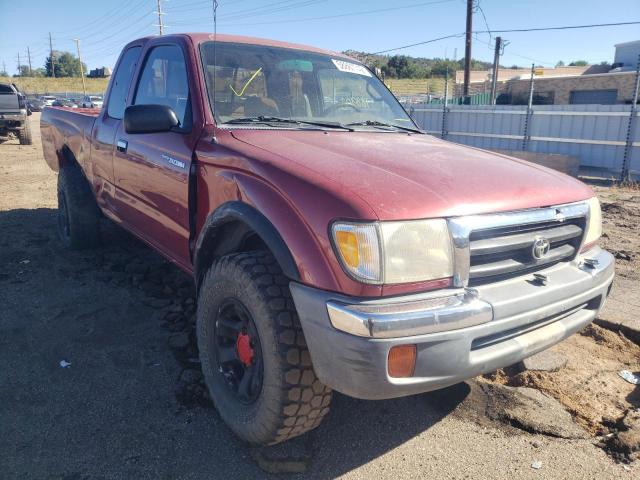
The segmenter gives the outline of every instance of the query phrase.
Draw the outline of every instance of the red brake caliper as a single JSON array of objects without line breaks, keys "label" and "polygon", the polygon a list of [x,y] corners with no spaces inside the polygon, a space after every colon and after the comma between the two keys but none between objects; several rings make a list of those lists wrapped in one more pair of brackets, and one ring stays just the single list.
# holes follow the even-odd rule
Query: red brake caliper
[{"label": "red brake caliper", "polygon": [[243,364],[248,368],[252,363],[254,352],[251,346],[250,342],[250,338],[248,334],[241,332],[237,338],[236,346],[238,357]]}]

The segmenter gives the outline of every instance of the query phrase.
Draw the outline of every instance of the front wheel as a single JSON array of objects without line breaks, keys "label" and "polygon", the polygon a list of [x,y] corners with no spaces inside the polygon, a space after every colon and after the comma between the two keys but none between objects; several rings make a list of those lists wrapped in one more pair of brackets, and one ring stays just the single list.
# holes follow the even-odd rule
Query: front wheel
[{"label": "front wheel", "polygon": [[330,388],[322,384],[316,377],[299,320],[289,291],[288,282],[273,256],[269,252],[256,251],[225,256],[215,262],[205,276],[198,296],[197,329],[198,344],[204,377],[214,403],[224,421],[241,438],[253,444],[266,445],[278,443],[302,434],[318,426],[328,412],[332,394]]}]

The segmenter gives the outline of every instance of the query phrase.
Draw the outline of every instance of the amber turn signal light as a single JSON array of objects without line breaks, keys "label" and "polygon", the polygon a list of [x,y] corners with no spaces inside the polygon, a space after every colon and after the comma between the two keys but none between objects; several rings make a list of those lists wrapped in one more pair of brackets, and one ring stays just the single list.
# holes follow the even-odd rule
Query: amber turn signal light
[{"label": "amber turn signal light", "polygon": [[391,348],[388,355],[388,370],[389,376],[399,378],[404,378],[413,376],[415,367],[416,353],[416,345],[400,345]]}]

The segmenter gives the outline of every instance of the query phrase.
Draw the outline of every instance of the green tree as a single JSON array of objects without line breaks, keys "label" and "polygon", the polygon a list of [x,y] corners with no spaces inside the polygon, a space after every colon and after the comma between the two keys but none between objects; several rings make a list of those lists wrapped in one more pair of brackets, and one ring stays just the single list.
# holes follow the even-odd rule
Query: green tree
[{"label": "green tree", "polygon": [[555,67],[561,67],[565,66],[565,62],[561,60],[556,63]]},{"label": "green tree", "polygon": [[396,55],[389,58],[386,64],[381,65],[380,67],[386,76],[394,78],[425,78],[430,72],[430,68],[425,64],[417,61],[414,58],[400,55]]},{"label": "green tree", "polygon": [[[64,52],[54,51],[53,53],[55,60],[55,77],[78,77],[81,75],[80,60],[70,52]],[[51,56],[47,56],[45,64],[46,74],[47,78],[52,76],[52,67]],[[82,64],[85,73],[87,71],[86,64]]]},{"label": "green tree", "polygon": [[386,65],[382,67],[383,71],[386,76],[394,78],[407,78],[408,75],[409,63],[408,57],[403,55],[395,55],[390,57]]},{"label": "green tree", "polygon": [[5,70],[0,70],[0,77],[8,77],[9,75],[9,73]]},{"label": "green tree", "polygon": [[445,76],[448,70],[449,76],[455,76],[455,71],[460,69],[460,63],[456,61],[443,59],[436,59],[431,67],[431,71],[432,75],[437,76]]},{"label": "green tree", "polygon": [[19,68],[19,76],[23,77],[27,77],[31,75],[30,69],[28,65],[20,65]]},{"label": "green tree", "polygon": [[573,62],[569,63],[569,66],[587,66],[588,64],[588,62],[584,60],[577,60],[575,61],[571,61]]}]

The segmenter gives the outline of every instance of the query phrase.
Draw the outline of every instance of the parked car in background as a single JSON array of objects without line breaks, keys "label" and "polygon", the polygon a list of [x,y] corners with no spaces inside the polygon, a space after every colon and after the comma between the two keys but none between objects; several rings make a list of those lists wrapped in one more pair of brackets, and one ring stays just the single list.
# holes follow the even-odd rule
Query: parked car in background
[{"label": "parked car in background", "polygon": [[45,108],[40,120],[44,158],[58,174],[58,229],[63,245],[78,249],[97,245],[102,214],[147,242],[192,277],[197,291],[197,340],[204,379],[220,417],[243,439],[254,444],[274,444],[316,428],[329,410],[333,390],[361,399],[389,399],[438,389],[516,363],[553,345],[588,325],[599,314],[615,277],[613,256],[597,245],[602,232],[600,204],[591,187],[558,172],[504,155],[444,141],[421,131],[387,88],[364,64],[343,54],[269,40],[222,35],[186,34],[141,38],[125,46],[112,77],[102,111]]},{"label": "parked car in background", "polygon": [[30,97],[32,98],[27,98],[27,105],[28,109],[32,112],[39,112],[44,108],[45,104],[42,100],[34,97]]},{"label": "parked car in background", "polygon": [[78,108],[78,104],[72,99],[65,98],[63,99],[57,99],[53,102],[51,106],[64,107],[74,108]]},{"label": "parked car in background", "polygon": [[45,106],[52,106],[53,104],[57,99],[57,97],[50,95],[45,95],[41,97],[41,99]]},{"label": "parked car in background", "polygon": [[15,136],[19,139],[21,145],[32,145],[32,138],[28,115],[31,114],[28,108],[26,98],[13,84],[0,83],[0,143],[8,140]]},{"label": "parked car in background", "polygon": [[84,96],[80,102],[80,107],[85,108],[102,108],[103,104],[103,96],[88,95]]}]

